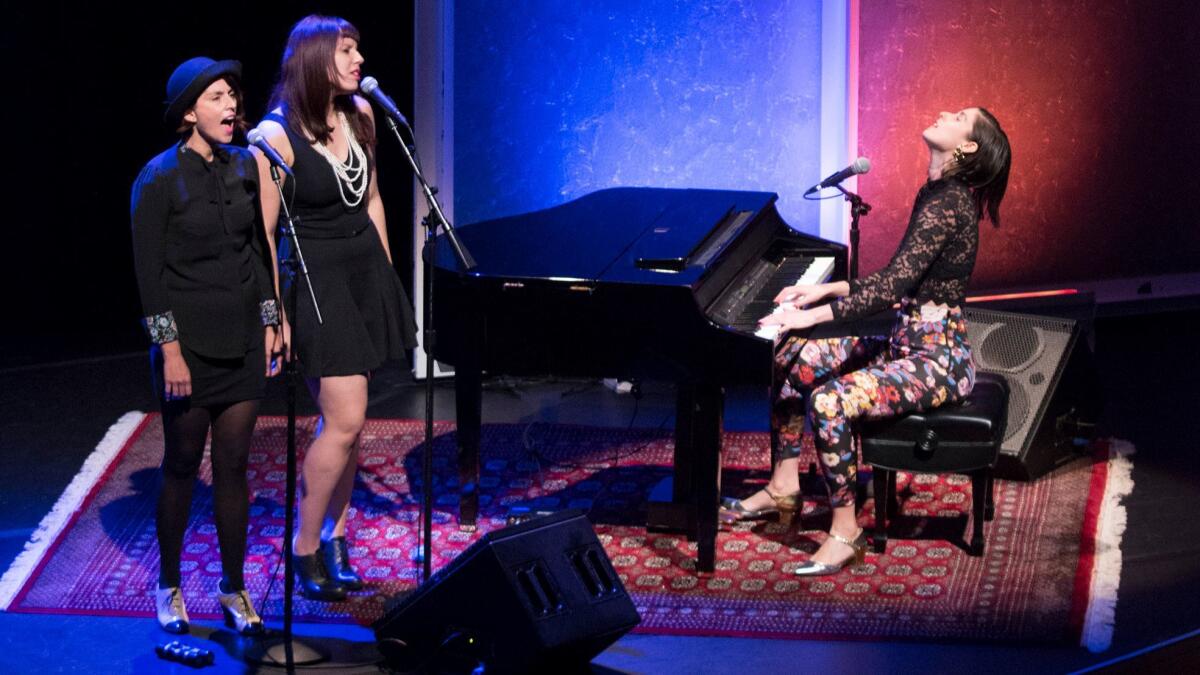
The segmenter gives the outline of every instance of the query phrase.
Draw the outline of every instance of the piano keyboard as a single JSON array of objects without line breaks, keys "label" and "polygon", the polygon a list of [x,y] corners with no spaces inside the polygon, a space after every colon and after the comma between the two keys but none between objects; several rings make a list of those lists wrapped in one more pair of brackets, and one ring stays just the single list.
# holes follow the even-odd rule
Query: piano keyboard
[{"label": "piano keyboard", "polygon": [[714,323],[727,326],[743,333],[752,334],[759,330],[758,320],[775,310],[774,299],[783,288],[800,283],[820,283],[832,277],[836,259],[832,257],[816,257],[800,254],[792,254],[779,257],[766,257],[753,261],[727,290],[709,309],[707,314]]},{"label": "piano keyboard", "polygon": [[757,327],[758,320],[772,313],[795,309],[790,303],[775,306],[774,299],[784,288],[794,285],[823,283],[833,276],[835,261],[834,257],[816,257],[806,259],[808,263],[798,277],[793,277],[787,273],[795,270],[785,269],[789,260],[780,265],[779,272],[765,288],[768,292],[759,294],[755,301],[748,304],[739,320],[737,325],[753,328],[755,336],[773,341],[777,337],[780,327],[776,325]]}]

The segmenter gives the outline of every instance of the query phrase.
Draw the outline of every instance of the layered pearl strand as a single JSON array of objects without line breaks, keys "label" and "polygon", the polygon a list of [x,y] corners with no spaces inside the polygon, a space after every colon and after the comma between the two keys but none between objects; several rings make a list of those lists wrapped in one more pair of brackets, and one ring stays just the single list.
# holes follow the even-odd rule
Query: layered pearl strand
[{"label": "layered pearl strand", "polygon": [[349,154],[346,164],[342,162],[321,142],[313,143],[314,149],[325,158],[334,171],[342,201],[349,208],[355,208],[360,204],[368,186],[367,158],[365,153],[352,133],[344,113],[337,113],[341,129],[348,142]]}]

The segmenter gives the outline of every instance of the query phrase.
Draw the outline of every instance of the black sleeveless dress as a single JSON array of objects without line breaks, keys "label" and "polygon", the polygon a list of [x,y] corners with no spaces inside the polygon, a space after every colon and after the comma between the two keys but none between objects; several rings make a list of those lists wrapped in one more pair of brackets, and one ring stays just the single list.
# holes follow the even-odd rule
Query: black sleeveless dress
[{"label": "black sleeveless dress", "polygon": [[[293,330],[294,349],[298,355],[301,373],[306,377],[341,376],[367,373],[389,360],[403,359],[405,350],[416,347],[416,328],[410,301],[397,274],[388,261],[376,229],[368,215],[366,194],[356,207],[347,207],[341,197],[336,173],[325,158],[312,148],[305,136],[290,127],[285,118],[272,112],[264,118],[283,125],[293,149],[293,177],[284,186],[284,196],[289,200],[303,254],[323,320],[319,325],[306,284],[299,276],[295,305],[288,275],[283,275],[281,293]],[[279,249],[280,261],[286,260],[292,246],[288,237],[282,237]]]}]

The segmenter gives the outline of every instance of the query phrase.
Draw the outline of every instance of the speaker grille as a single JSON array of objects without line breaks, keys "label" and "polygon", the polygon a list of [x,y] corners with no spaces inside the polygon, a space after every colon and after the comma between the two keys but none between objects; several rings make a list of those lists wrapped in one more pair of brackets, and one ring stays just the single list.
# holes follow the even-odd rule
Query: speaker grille
[{"label": "speaker grille", "polygon": [[1018,430],[1025,429],[1029,426],[1031,413],[1027,388],[1018,386],[1014,387],[1010,384],[1010,390],[1008,404],[1008,415],[1002,447],[1006,446],[1013,437],[1017,434]]},{"label": "speaker grille", "polygon": [[1007,372],[1017,372],[1029,366],[1044,350],[1044,342],[1041,331],[1032,326],[1006,322],[993,324],[982,331],[982,339],[975,345],[976,337],[970,336],[976,350],[977,360],[988,364],[990,368]]},{"label": "speaker grille", "polygon": [[1071,339],[1075,322],[1071,320],[967,308],[968,336],[972,346],[975,363],[979,370],[1003,376],[1010,388],[1006,433],[1001,448],[1003,454],[1018,455],[1032,431],[1040,410],[1056,383],[1056,375]]}]

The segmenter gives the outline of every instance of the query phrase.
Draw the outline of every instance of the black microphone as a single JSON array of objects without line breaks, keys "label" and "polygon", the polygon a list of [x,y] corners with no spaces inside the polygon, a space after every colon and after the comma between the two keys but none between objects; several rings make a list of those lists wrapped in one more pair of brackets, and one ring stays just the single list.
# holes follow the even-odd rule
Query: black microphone
[{"label": "black microphone", "polygon": [[409,124],[405,117],[398,109],[395,103],[379,88],[379,84],[375,77],[368,76],[361,81],[360,86],[360,91],[381,108],[388,117],[408,128]]},{"label": "black microphone", "polygon": [[265,139],[260,131],[256,128],[250,130],[247,134],[247,139],[249,143],[257,148],[261,151],[271,164],[279,168],[288,176],[294,176],[293,172],[271,144]]},{"label": "black microphone", "polygon": [[804,194],[806,196],[822,189],[836,185],[854,175],[867,173],[870,169],[870,161],[864,157],[859,157],[849,166],[827,177],[819,183],[808,189]]}]

